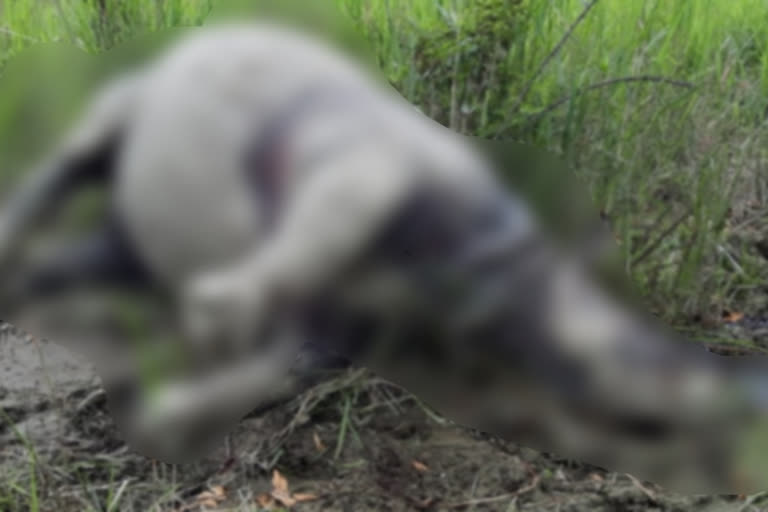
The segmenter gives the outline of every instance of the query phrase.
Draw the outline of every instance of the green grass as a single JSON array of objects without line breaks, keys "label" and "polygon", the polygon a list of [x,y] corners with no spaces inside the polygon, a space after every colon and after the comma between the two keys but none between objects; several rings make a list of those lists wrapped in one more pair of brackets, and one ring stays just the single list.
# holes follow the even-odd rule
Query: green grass
[{"label": "green grass", "polygon": [[[603,0],[596,2],[551,59],[546,60],[584,8],[581,1],[542,2],[490,0],[335,0],[371,43],[378,62],[396,88],[435,119],[464,133],[497,138],[510,138],[552,150],[566,160],[590,187],[597,206],[610,214],[630,274],[655,311],[680,324],[693,314],[715,314],[725,308],[752,311],[765,307],[766,261],[757,255],[753,243],[766,235],[766,133],[764,123],[768,85],[768,7],[761,1],[692,0],[681,5],[657,0],[638,2]],[[24,0],[0,5],[0,63],[36,42],[67,41],[91,53],[110,47],[138,33],[177,25],[198,25],[210,10],[209,0],[129,1],[107,0],[103,18],[95,0]],[[589,89],[589,85],[627,77],[664,78],[693,84],[693,88],[651,81],[621,81]],[[13,130],[17,123],[3,122],[0,111],[0,132]]]},{"label": "green grass", "polygon": [[[590,188],[596,206],[609,214],[629,273],[654,311],[681,327],[694,315],[716,316],[724,309],[758,313],[768,308],[768,262],[757,253],[754,242],[768,239],[768,134],[765,123],[768,112],[768,6],[763,0],[597,1],[567,39],[562,38],[585,7],[582,0],[547,2],[522,1],[518,10],[507,10],[514,3],[503,0],[336,0],[371,44],[378,63],[395,87],[431,117],[461,132],[485,137],[508,138],[549,149],[567,161]],[[47,103],[54,72],[39,84],[21,83],[5,67],[11,58],[36,43],[66,42],[94,54],[140,33],[169,27],[199,25],[209,13],[210,0],[106,0],[103,17],[95,0],[0,0],[0,124],[1,184],[12,175],[9,168],[48,137],[75,113],[84,93],[71,102]],[[41,486],[36,471],[19,468],[19,475],[11,475],[0,483],[0,510],[39,509]],[[119,510],[123,483],[110,481],[105,496],[88,496],[90,508]],[[348,396],[341,414],[350,430],[340,429],[335,453],[342,451],[354,426],[348,423],[351,402]],[[21,111],[15,106],[27,95],[41,101],[39,111]]]},{"label": "green grass", "polygon": [[167,27],[199,25],[210,11],[209,0],[169,0],[165,1],[143,0],[124,2],[117,0],[103,0],[103,12],[97,0],[24,0],[0,3],[0,17],[2,24],[0,31],[0,62],[32,43],[39,42],[65,42],[72,43],[89,52],[96,52],[113,46],[142,31],[153,31]]},{"label": "green grass", "polygon": [[[764,167],[766,155],[765,113],[768,82],[768,6],[758,1],[732,2],[696,0],[681,5],[660,1],[634,2],[598,1],[546,66],[540,68],[583,9],[583,1],[532,2],[518,19],[494,14],[478,21],[478,7],[508,2],[470,1],[340,0],[350,15],[357,19],[376,48],[380,64],[399,90],[440,122],[469,134],[513,139],[545,147],[561,155],[590,186],[596,204],[611,216],[630,274],[652,307],[667,319],[681,323],[694,314],[716,314],[724,308],[755,311],[765,307],[766,260],[758,256],[752,242],[766,236],[768,176]],[[692,88],[651,81],[621,81],[581,92],[592,84],[628,77],[666,79],[693,84]],[[464,112],[451,112],[451,101],[464,105]],[[466,30],[479,25],[487,28],[483,33]],[[487,49],[480,60],[475,52],[478,47]]]}]

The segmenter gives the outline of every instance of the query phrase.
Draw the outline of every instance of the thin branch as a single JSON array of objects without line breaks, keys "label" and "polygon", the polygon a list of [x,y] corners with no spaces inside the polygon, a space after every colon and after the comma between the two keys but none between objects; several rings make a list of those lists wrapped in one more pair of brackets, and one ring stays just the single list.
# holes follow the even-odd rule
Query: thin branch
[{"label": "thin branch", "polygon": [[718,253],[724,256],[728,261],[736,272],[741,275],[745,275],[745,271],[728,249],[719,243],[716,247]]},{"label": "thin branch", "polygon": [[535,82],[543,72],[546,67],[551,61],[560,51],[575,29],[585,18],[588,13],[597,2],[599,0],[591,0],[585,7],[563,36],[543,61],[537,70],[525,86],[516,103],[512,110],[517,113],[533,86]]},{"label": "thin branch", "polygon": [[655,492],[647,487],[637,478],[630,474],[625,474],[632,482],[634,486],[640,490],[647,497],[652,501],[657,501],[657,496]]},{"label": "thin branch", "polygon": [[465,507],[504,501],[516,498],[533,490],[539,485],[540,476],[535,474],[530,482],[516,491],[509,493],[490,497],[476,498],[460,502],[448,504],[446,508],[463,508]]},{"label": "thin branch", "polygon": [[681,215],[673,222],[652,242],[647,245],[642,252],[642,253],[632,260],[632,265],[637,265],[643,261],[647,257],[660,245],[662,241],[666,238],[690,216],[691,212],[691,208],[687,207],[684,213]]},{"label": "thin branch", "polygon": [[528,121],[534,120],[555,110],[575,97],[585,92],[622,83],[645,82],[663,83],[679,87],[691,89],[696,85],[687,81],[670,78],[662,76],[650,75],[637,75],[633,76],[619,77],[598,82],[591,84],[573,93],[564,96],[549,105],[541,110],[527,116]]}]

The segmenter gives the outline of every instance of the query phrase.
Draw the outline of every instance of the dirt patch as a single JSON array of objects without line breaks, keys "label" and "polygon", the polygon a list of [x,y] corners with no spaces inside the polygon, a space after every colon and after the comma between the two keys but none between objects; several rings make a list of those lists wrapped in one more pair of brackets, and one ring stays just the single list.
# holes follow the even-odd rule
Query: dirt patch
[{"label": "dirt patch", "polygon": [[324,383],[290,403],[261,416],[245,418],[227,442],[208,457],[193,465],[171,466],[141,457],[127,449],[114,425],[91,367],[58,346],[7,339],[1,345],[0,402],[4,418],[0,432],[1,470],[5,476],[0,481],[0,510],[28,510],[34,495],[42,510],[70,511],[88,508],[122,510],[196,510],[207,489],[219,489],[221,509],[258,510],[259,496],[270,491],[275,468],[287,479],[292,492],[311,494],[315,499],[294,505],[294,510],[310,511],[423,510],[660,511],[693,510],[762,510],[755,497],[690,497],[674,495],[631,478],[533,451],[435,418],[406,393],[365,373],[353,372],[331,383]]}]

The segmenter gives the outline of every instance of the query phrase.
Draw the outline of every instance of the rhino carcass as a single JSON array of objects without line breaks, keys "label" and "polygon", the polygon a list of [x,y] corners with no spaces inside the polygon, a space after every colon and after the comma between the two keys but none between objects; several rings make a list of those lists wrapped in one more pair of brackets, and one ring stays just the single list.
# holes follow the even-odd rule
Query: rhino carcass
[{"label": "rhino carcass", "polygon": [[739,429],[764,412],[765,368],[762,363],[726,360],[679,340],[604,294],[578,262],[553,244],[522,198],[502,185],[489,161],[468,140],[430,120],[340,52],[295,30],[268,23],[215,26],[194,31],[143,69],[111,82],[47,162],[5,197],[0,216],[0,262],[9,261],[23,235],[83,183],[96,180],[109,189],[111,209],[100,230],[21,275],[6,271],[8,304],[19,304],[90,282],[167,291],[179,307],[189,351],[201,361],[218,360],[214,373],[178,382],[143,409],[118,414],[123,432],[145,452],[166,460],[185,460],[201,434],[219,435],[256,406],[272,398],[295,394],[315,370],[363,364],[411,391],[456,420],[531,446],[690,489],[711,492],[732,490]]}]

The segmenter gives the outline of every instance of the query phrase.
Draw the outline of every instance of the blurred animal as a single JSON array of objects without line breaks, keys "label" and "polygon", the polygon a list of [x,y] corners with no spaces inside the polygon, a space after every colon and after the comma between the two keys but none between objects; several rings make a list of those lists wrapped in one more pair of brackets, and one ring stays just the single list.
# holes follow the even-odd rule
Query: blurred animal
[{"label": "blurred animal", "polygon": [[[15,307],[86,284],[118,285],[168,293],[179,306],[185,340],[200,364],[218,362],[209,374],[192,376],[166,388],[155,400],[129,409],[112,399],[123,432],[144,452],[165,460],[182,461],[199,454],[200,441],[223,433],[251,409],[279,397],[292,396],[312,382],[316,371],[363,364],[410,390],[456,420],[543,449],[673,484],[673,470],[699,477],[677,484],[711,492],[732,489],[728,430],[744,425],[739,412],[763,412],[764,365],[751,361],[737,365],[684,342],[604,294],[577,260],[563,253],[540,226],[525,201],[499,182],[494,167],[467,139],[429,119],[339,51],[294,29],[269,23],[212,26],[195,31],[143,69],[109,83],[48,161],[6,196],[0,215],[0,260],[6,305]],[[96,181],[109,190],[111,210],[98,231],[20,274],[9,265],[24,235],[53,212],[77,187]]]}]

